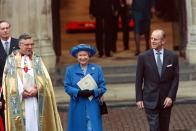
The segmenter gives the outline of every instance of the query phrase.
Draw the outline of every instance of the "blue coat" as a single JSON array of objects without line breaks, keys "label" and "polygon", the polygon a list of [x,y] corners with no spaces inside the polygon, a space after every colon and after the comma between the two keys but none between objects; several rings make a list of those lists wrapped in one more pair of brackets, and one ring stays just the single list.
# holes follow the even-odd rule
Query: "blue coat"
[{"label": "blue coat", "polygon": [[101,67],[95,64],[88,64],[86,74],[90,74],[93,77],[96,82],[98,86],[98,88],[94,90],[94,96],[92,100],[90,102],[88,98],[79,97],[77,96],[79,89],[78,84],[77,86],[78,81],[84,77],[84,74],[81,68],[79,63],[67,67],[64,82],[65,91],[70,97],[70,101],[68,117],[68,131],[87,131],[86,120],[86,112],[89,116],[92,124],[93,131],[101,131],[103,130],[102,123],[102,119],[100,114],[99,101],[99,97],[105,93],[106,91],[106,87],[103,73]]}]

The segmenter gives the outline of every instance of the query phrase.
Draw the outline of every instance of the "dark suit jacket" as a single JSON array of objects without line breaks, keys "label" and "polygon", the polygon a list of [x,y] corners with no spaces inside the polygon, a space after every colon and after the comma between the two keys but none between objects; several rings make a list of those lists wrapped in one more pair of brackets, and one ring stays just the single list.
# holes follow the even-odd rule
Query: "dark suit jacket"
[{"label": "dark suit jacket", "polygon": [[[7,56],[7,55],[4,49],[2,42],[0,40],[0,85],[2,85],[2,79],[4,67]],[[14,38],[11,38],[11,40],[9,54],[14,50],[19,48],[18,45],[18,40]]]},{"label": "dark suit jacket", "polygon": [[163,103],[166,97],[170,97],[173,101],[175,101],[179,80],[179,66],[178,59],[177,55],[172,52],[165,49],[164,48],[163,64],[162,71],[162,75],[160,78],[158,71],[154,54],[152,48],[144,53],[139,55],[138,58],[137,68],[136,75],[136,101],[144,101],[144,107],[149,109],[153,109],[157,107],[159,103],[160,104],[163,105]]},{"label": "dark suit jacket", "polygon": [[89,13],[93,15],[95,17],[105,17],[114,15],[114,12],[119,10],[120,7],[119,0],[90,0],[89,11]]}]

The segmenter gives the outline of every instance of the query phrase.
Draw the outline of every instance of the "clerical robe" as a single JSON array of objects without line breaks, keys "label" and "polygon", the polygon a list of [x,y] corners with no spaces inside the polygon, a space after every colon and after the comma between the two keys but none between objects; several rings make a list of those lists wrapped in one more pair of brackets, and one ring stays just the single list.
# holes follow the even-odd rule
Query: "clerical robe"
[{"label": "clerical robe", "polygon": [[[22,93],[24,89],[26,89],[25,85],[23,82],[25,69],[23,64],[23,56],[18,52],[14,52],[9,56],[8,56],[4,70],[3,79],[3,90],[5,102],[5,123],[7,131],[26,131],[30,128],[32,131],[36,130],[43,131],[63,131],[61,124],[60,118],[57,109],[56,102],[52,85],[49,75],[44,65],[40,56],[34,53],[28,59],[28,66],[27,70],[31,70],[32,81],[34,82],[36,86],[38,91],[37,96],[29,99],[22,98]],[[33,108],[35,115],[31,114],[32,110],[29,108]],[[33,129],[31,124],[35,125]],[[35,126],[37,122],[37,128]]]}]

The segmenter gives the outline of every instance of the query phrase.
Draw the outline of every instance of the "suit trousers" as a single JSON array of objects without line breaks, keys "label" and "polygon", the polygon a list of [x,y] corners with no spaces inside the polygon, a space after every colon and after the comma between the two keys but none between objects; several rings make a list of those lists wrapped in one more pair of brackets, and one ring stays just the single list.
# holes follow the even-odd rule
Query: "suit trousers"
[{"label": "suit trousers", "polygon": [[104,55],[105,54],[106,56],[110,56],[110,52],[112,48],[112,39],[113,33],[112,22],[113,20],[111,16],[99,16],[97,17],[96,18],[96,32],[95,30],[96,36],[96,46],[98,50],[100,56]]},{"label": "suit trousers", "polygon": [[123,41],[124,49],[129,49],[129,20],[128,11],[128,7],[126,6],[122,7],[120,7],[119,17],[121,18],[122,26],[123,37]]},{"label": "suit trousers", "polygon": [[150,128],[150,131],[169,131],[169,127],[170,119],[171,111],[172,107],[167,108],[159,107],[158,108],[152,109],[146,109],[145,107],[145,111],[147,118]]}]

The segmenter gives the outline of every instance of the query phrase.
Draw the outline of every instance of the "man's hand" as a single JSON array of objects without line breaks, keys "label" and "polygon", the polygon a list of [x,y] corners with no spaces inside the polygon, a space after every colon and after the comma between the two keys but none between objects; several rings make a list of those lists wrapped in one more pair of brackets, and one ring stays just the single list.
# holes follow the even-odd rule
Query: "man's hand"
[{"label": "man's hand", "polygon": [[30,91],[24,90],[22,94],[23,98],[36,97],[38,92],[37,89],[37,87],[35,85]]},{"label": "man's hand", "polygon": [[171,104],[173,103],[171,98],[170,97],[166,97],[166,98],[163,105],[164,105],[164,108],[167,108],[173,105]]},{"label": "man's hand", "polygon": [[30,92],[31,97],[36,97],[38,92],[36,87],[34,87],[30,90],[29,94]]},{"label": "man's hand", "polygon": [[26,90],[24,90],[22,94],[22,97],[25,98],[31,97],[30,93]]},{"label": "man's hand", "polygon": [[143,101],[139,101],[137,102],[136,103],[136,104],[139,109],[143,109],[144,107]]}]

